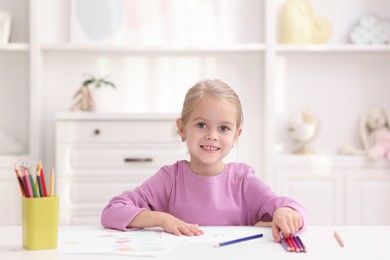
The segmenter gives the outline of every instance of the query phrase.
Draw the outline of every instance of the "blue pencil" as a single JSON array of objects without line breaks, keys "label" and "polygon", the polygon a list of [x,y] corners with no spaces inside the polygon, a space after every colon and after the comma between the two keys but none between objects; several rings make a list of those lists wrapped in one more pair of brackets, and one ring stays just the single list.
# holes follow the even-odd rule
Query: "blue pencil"
[{"label": "blue pencil", "polygon": [[238,239],[233,240],[220,243],[214,245],[214,247],[220,247],[228,245],[237,243],[245,241],[254,239],[263,237],[263,234],[259,234],[251,236]]}]

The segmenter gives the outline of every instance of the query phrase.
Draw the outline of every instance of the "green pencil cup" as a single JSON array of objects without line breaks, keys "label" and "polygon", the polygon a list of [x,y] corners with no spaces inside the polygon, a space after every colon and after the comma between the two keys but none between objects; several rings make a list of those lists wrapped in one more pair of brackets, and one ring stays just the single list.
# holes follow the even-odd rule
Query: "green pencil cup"
[{"label": "green pencil cup", "polygon": [[59,205],[59,199],[56,195],[52,197],[32,198],[22,197],[22,224],[23,242],[23,246],[25,249],[32,250],[53,249],[57,248],[58,234]]}]

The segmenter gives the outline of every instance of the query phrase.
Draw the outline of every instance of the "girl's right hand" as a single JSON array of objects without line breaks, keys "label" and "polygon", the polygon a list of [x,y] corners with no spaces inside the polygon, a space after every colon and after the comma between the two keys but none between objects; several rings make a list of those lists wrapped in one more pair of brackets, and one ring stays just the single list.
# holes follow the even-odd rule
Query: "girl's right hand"
[{"label": "girl's right hand", "polygon": [[154,227],[159,226],[165,230],[166,232],[174,234],[178,236],[182,235],[191,236],[198,236],[204,233],[199,227],[199,225],[195,224],[190,224],[183,221],[179,219],[168,213],[159,211],[143,210],[136,215],[127,226],[129,228],[141,228]]},{"label": "girl's right hand", "polygon": [[161,226],[166,232],[171,233],[178,236],[184,235],[189,236],[198,236],[203,234],[204,232],[200,229],[198,224],[193,224],[187,223],[167,213],[162,213]]}]

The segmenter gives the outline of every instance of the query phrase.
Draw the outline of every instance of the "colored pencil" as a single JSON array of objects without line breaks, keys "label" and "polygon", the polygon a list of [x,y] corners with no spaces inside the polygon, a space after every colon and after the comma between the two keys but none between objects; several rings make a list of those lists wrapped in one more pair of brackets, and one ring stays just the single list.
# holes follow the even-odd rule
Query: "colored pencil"
[{"label": "colored pencil", "polygon": [[26,192],[24,183],[22,177],[20,173],[20,171],[14,162],[15,175],[16,173],[17,178],[20,188],[22,195],[26,197]]},{"label": "colored pencil", "polygon": [[52,168],[50,176],[50,195],[51,197],[54,196],[54,185],[55,177],[54,168]]},{"label": "colored pencil", "polygon": [[280,242],[283,247],[286,251],[291,252],[292,250],[288,243],[287,243],[285,239],[281,239]]},{"label": "colored pencil", "polygon": [[42,184],[41,178],[39,174],[35,177],[37,178],[37,183],[40,196],[40,197],[44,197],[43,189]]},{"label": "colored pencil", "polygon": [[44,173],[44,170],[42,166],[40,161],[39,160],[40,170],[40,174],[42,185],[44,197],[47,197],[48,196],[46,184]]},{"label": "colored pencil", "polygon": [[23,184],[25,192],[26,197],[30,197],[28,189],[28,186],[26,182],[26,178],[23,170],[23,167],[21,167],[20,175],[23,182]]},{"label": "colored pencil", "polygon": [[344,242],[339,234],[335,231],[334,232],[334,236],[341,247],[344,247]]},{"label": "colored pencil", "polygon": [[35,180],[36,189],[38,196],[39,197],[43,197],[43,194],[39,184],[40,180],[38,180],[39,172],[39,164],[37,164],[37,166],[35,176],[36,182]]},{"label": "colored pencil", "polygon": [[296,239],[300,246],[302,250],[300,251],[307,252],[307,248],[306,247],[303,243],[299,236],[296,236]]},{"label": "colored pencil", "polygon": [[36,178],[39,176],[35,175],[35,182],[34,183],[37,195],[37,197],[41,197],[39,187],[38,179]]},{"label": "colored pencil", "polygon": [[307,250],[305,246],[299,236],[292,236],[286,239],[281,239],[281,241],[280,241],[285,250],[289,252],[307,252]]},{"label": "colored pencil", "polygon": [[292,250],[292,251],[296,251],[296,250],[293,243],[292,242],[290,238],[288,238],[284,240],[286,240],[286,241],[289,245]]},{"label": "colored pencil", "polygon": [[[294,246],[296,252],[300,252],[301,251],[300,246],[297,241],[295,236],[290,236],[290,238],[289,238]],[[303,249],[302,250],[303,252]]]},{"label": "colored pencil", "polygon": [[36,187],[33,176],[32,175],[29,171],[29,169],[30,168],[26,167],[25,168],[29,176],[30,180],[30,185],[33,193],[33,197],[38,197],[36,189]]},{"label": "colored pencil", "polygon": [[258,234],[256,235],[255,235],[247,237],[237,239],[229,241],[219,243],[214,245],[214,247],[220,247],[228,245],[242,242],[258,238],[260,238],[264,235],[262,234]]},{"label": "colored pencil", "polygon": [[27,171],[25,166],[22,165],[22,170],[24,174],[25,183],[27,188],[28,193],[28,197],[34,197],[34,196],[31,185],[30,181],[30,177],[28,171]]}]

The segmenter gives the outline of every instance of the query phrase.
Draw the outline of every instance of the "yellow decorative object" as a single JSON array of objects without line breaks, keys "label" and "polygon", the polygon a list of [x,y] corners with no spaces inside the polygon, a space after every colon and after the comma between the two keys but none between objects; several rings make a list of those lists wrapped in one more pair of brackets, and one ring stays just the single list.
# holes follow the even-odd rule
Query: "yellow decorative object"
[{"label": "yellow decorative object", "polygon": [[52,197],[30,198],[22,197],[22,223],[23,243],[23,247],[29,250],[52,249],[57,248],[58,234],[59,205],[59,199],[56,195]]},{"label": "yellow decorative object", "polygon": [[308,0],[287,0],[281,11],[281,42],[287,44],[299,44],[322,43],[326,42],[330,37],[332,33],[332,26],[329,20],[323,17],[319,17],[314,15],[313,7]]},{"label": "yellow decorative object", "polygon": [[332,33],[332,26],[329,20],[323,17],[313,17],[313,27],[312,36],[311,41],[312,39],[312,43],[323,43],[327,41],[330,37]]}]

